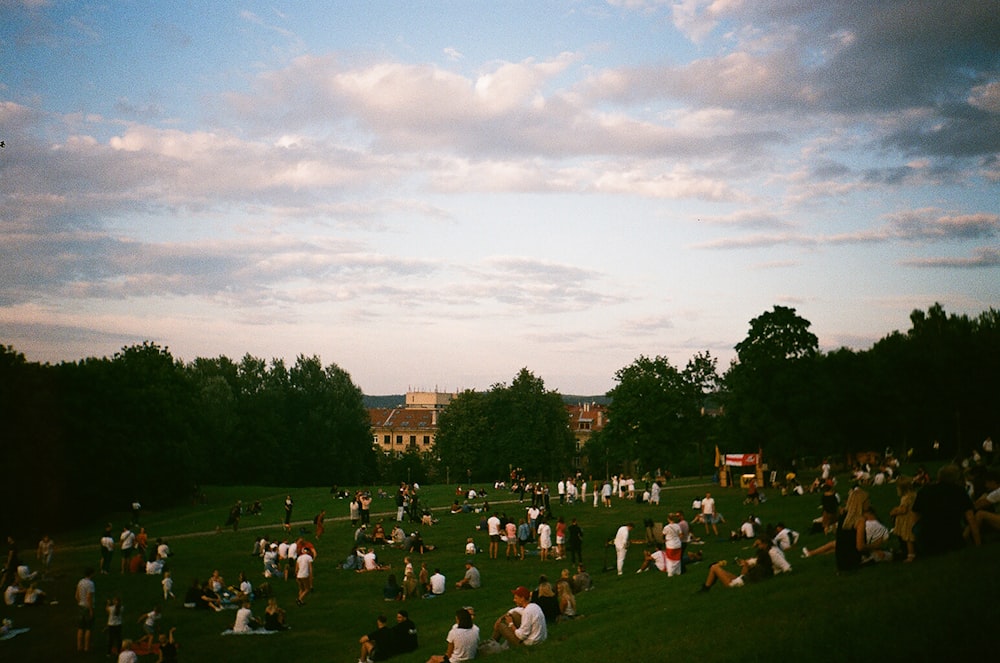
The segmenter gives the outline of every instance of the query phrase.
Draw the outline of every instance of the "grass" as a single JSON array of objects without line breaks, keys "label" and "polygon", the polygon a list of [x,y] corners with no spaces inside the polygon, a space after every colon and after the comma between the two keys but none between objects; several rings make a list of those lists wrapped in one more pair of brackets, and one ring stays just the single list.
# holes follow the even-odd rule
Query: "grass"
[{"label": "grass", "polygon": [[[707,572],[707,564],[693,565],[685,576],[669,579],[658,573],[634,574],[642,559],[639,544],[629,552],[624,576],[601,572],[606,540],[624,521],[635,521],[634,538],[642,538],[644,518],[662,521],[666,510],[690,509],[692,499],[710,489],[733,530],[748,513],[739,490],[718,488],[696,480],[680,480],[664,489],[659,508],[616,500],[613,509],[593,508],[590,503],[553,508],[557,516],[577,517],[585,533],[584,557],[597,588],[578,597],[578,610],[584,618],[554,626],[544,646],[502,655],[507,659],[535,658],[600,661],[618,657],[647,662],[666,656],[697,657],[698,661],[765,660],[795,656],[814,661],[929,659],[981,655],[993,641],[993,610],[1000,585],[996,570],[997,542],[940,558],[919,559],[915,564],[887,564],[837,576],[832,556],[803,560],[793,551],[793,574],[737,590],[718,586],[707,594],[696,594]],[[327,532],[317,544],[316,591],[305,607],[296,607],[294,583],[273,582],[280,604],[287,609],[292,632],[264,637],[220,637],[233,620],[234,611],[207,614],[182,608],[180,598],[165,604],[162,626],[176,626],[182,661],[238,660],[242,663],[281,660],[356,662],[359,637],[374,628],[375,616],[406,608],[420,630],[420,648],[413,654],[394,658],[402,663],[422,661],[443,650],[456,607],[473,605],[485,636],[495,617],[512,605],[510,590],[521,584],[533,587],[543,572],[553,579],[568,563],[530,558],[522,562],[477,556],[485,587],[469,593],[452,589],[463,572],[465,539],[473,535],[481,548],[488,548],[486,534],[475,531],[479,515],[445,513],[454,487],[428,486],[421,491],[425,502],[438,509],[439,524],[420,531],[438,549],[423,556],[431,570],[439,566],[450,584],[444,597],[396,604],[381,599],[385,573],[356,574],[338,568],[349,550],[352,534],[347,501],[334,499],[327,489],[293,489],[295,519],[311,530],[311,517],[323,507],[327,510]],[[179,597],[194,577],[205,579],[217,568],[231,585],[242,570],[259,582],[261,563],[249,555],[253,539],[263,533],[279,535],[284,491],[269,487],[206,488],[206,503],[143,516],[150,538],[166,537],[175,553],[171,566]],[[54,577],[41,585],[59,605],[36,608],[2,608],[2,615],[32,631],[0,644],[0,659],[12,661],[104,660],[103,612],[99,610],[92,654],[76,655],[73,590],[84,566],[97,564],[101,525],[108,518],[118,527],[129,515],[124,511],[58,536]],[[98,609],[115,593],[124,597],[126,637],[140,637],[139,616],[162,601],[159,576],[125,575],[96,576]],[[804,534],[802,543],[814,548],[825,536],[806,533],[818,511],[819,496],[785,497],[774,494],[755,510],[765,523],[781,521]],[[217,531],[235,499],[263,501],[264,515],[244,518],[240,532]],[[712,538],[702,547],[707,560],[750,556],[747,544]],[[871,488],[873,502],[882,515],[898,502],[892,486]],[[524,506],[506,492],[489,495],[497,509],[518,516]],[[373,502],[373,518],[394,518],[393,500],[387,497]],[[403,553],[387,548],[379,556],[401,574]],[[25,558],[34,561],[30,542],[20,542]],[[615,562],[613,549],[606,554],[609,566]]]}]

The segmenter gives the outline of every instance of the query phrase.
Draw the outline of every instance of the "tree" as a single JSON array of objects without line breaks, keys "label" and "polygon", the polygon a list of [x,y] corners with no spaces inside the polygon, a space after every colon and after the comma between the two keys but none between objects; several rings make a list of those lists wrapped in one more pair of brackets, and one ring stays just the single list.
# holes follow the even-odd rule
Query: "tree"
[{"label": "tree", "polygon": [[736,345],[737,357],[724,378],[728,444],[746,452],[762,449],[780,462],[789,462],[801,454],[805,446],[816,441],[812,436],[819,428],[812,423],[819,417],[814,390],[814,380],[817,368],[818,338],[808,330],[812,323],[797,315],[795,309],[775,305],[774,309],[751,320],[748,337]]},{"label": "tree", "polygon": [[558,393],[545,390],[543,381],[523,368],[509,387],[501,383],[495,385],[486,393],[464,392],[454,399],[441,415],[435,445],[440,463],[459,472],[470,471],[472,480],[490,480],[504,477],[508,466],[522,467],[530,477],[551,478],[569,471],[574,442],[565,408]]},{"label": "tree", "polygon": [[714,391],[717,378],[714,359],[707,353],[692,358],[683,372],[676,369],[666,357],[658,356],[652,359],[641,356],[630,365],[618,370],[615,375],[616,386],[607,394],[611,401],[608,411],[608,424],[592,438],[587,448],[588,459],[593,463],[613,466],[616,470],[640,474],[673,467],[684,458],[696,457],[706,436],[706,423],[702,415],[706,397]]}]

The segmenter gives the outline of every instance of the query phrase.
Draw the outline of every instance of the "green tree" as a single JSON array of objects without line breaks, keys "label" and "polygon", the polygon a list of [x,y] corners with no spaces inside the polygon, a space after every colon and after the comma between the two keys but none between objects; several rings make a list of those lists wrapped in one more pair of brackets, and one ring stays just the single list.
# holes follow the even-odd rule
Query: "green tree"
[{"label": "green tree", "polygon": [[505,477],[509,466],[521,467],[530,477],[551,478],[570,471],[574,444],[566,410],[558,393],[546,390],[543,382],[524,367],[509,387],[501,383],[495,385],[486,393],[464,392],[454,399],[441,415],[436,440],[436,452],[440,464],[450,469],[451,476],[464,476],[470,471],[472,480],[481,481]]},{"label": "green tree", "polygon": [[817,368],[818,339],[809,329],[811,323],[798,315],[794,309],[776,305],[772,310],[751,320],[748,336],[735,346],[737,357],[724,378],[726,414],[727,451],[751,452],[760,449],[778,465],[789,462],[801,455],[810,445],[824,442],[815,438],[820,427],[815,424],[818,414],[814,380]]},{"label": "green tree", "polygon": [[707,453],[703,447],[707,437],[708,423],[703,414],[707,399],[714,391],[718,379],[713,358],[707,352],[691,359],[683,372],[674,367],[667,358],[660,356],[651,359],[642,355],[628,366],[618,370],[615,375],[616,386],[607,394],[611,401],[608,410],[608,424],[588,442],[587,457],[593,464],[609,466],[612,470],[641,474],[696,464],[698,453]]}]

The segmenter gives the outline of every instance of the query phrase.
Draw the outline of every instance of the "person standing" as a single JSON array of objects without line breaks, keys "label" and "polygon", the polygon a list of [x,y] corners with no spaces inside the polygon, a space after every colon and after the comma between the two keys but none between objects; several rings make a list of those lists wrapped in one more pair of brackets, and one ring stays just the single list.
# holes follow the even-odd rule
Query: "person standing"
[{"label": "person standing", "polygon": [[396,520],[398,522],[402,522],[405,508],[406,496],[407,488],[405,483],[401,483],[400,487],[396,495],[395,501],[397,509]]},{"label": "person standing", "polygon": [[284,529],[287,533],[291,531],[291,521],[294,503],[291,496],[287,495],[284,502]]},{"label": "person standing", "polygon": [[499,546],[501,535],[500,531],[501,521],[496,512],[494,512],[487,521],[488,534],[489,538],[489,557],[495,560],[498,556]]},{"label": "person standing", "polygon": [[295,560],[296,580],[298,587],[297,605],[303,606],[305,597],[312,591],[313,583],[313,558],[310,554],[309,547],[299,551]]},{"label": "person standing", "polygon": [[372,501],[372,497],[367,491],[361,494],[359,501],[360,505],[360,519],[362,524],[366,526],[370,524],[370,509]]},{"label": "person standing", "polygon": [[100,570],[101,574],[109,574],[111,566],[113,554],[115,547],[115,541],[113,537],[111,524],[108,523],[100,540],[101,551],[101,559]]},{"label": "person standing", "polygon": [[107,656],[117,655],[121,651],[122,645],[122,614],[123,610],[122,605],[121,598],[117,596],[108,601],[106,609],[107,613],[107,631],[108,635],[107,650]]},{"label": "person standing", "polygon": [[79,616],[77,634],[77,652],[89,652],[90,648],[91,636],[94,620],[94,604],[96,588],[92,578],[94,570],[89,567],[84,570],[84,576],[78,581],[75,592],[75,599],[77,603]]},{"label": "person standing", "polygon": [[582,544],[583,534],[582,529],[578,524],[576,518],[573,517],[567,531],[567,548],[569,552],[571,564],[583,563],[582,552]]},{"label": "person standing", "polygon": [[630,541],[629,537],[634,525],[630,522],[621,526],[618,530],[614,539],[614,544],[616,551],[616,563],[617,573],[619,576],[623,575],[623,567]]},{"label": "person standing", "polygon": [[40,564],[43,575],[47,574],[50,569],[54,553],[54,541],[48,535],[44,535],[40,541],[36,552],[36,556]]},{"label": "person standing", "polygon": [[322,509],[315,519],[315,533],[317,540],[320,539],[325,530],[325,518],[326,512]]},{"label": "person standing", "polygon": [[134,551],[135,543],[135,535],[127,524],[123,529],[119,539],[121,550],[121,573],[125,573],[129,571],[129,567],[132,555]]},{"label": "person standing", "polygon": [[701,502],[701,510],[702,516],[706,529],[706,536],[710,530],[718,537],[718,530],[717,526],[718,518],[714,499],[709,491]]}]

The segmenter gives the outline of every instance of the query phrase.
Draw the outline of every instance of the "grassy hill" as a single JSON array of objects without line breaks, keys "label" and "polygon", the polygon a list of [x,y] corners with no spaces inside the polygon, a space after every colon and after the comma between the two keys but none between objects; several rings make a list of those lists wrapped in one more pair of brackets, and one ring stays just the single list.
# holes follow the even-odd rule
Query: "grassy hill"
[{"label": "grassy hill", "polygon": [[[551,627],[549,641],[531,650],[503,654],[503,659],[568,660],[584,663],[618,658],[650,662],[666,656],[707,661],[796,659],[814,661],[960,660],[982,655],[993,640],[998,541],[944,557],[881,565],[838,576],[832,556],[800,559],[797,548],[789,557],[795,569],[790,575],[738,589],[717,588],[698,595],[708,564],[693,565],[686,575],[670,579],[657,572],[638,574],[642,544],[632,545],[623,577],[601,571],[615,556],[604,544],[622,522],[635,521],[634,539],[643,539],[643,520],[662,521],[666,510],[689,509],[692,499],[712,489],[731,529],[748,514],[741,491],[720,489],[691,479],[669,483],[658,508],[616,499],[613,508],[594,508],[591,502],[552,507],[556,516],[578,518],[585,534],[584,559],[595,579],[595,590],[578,596],[579,619]],[[95,576],[99,611],[92,655],[79,656],[74,653],[76,614],[72,592],[84,566],[97,564],[101,523],[111,520],[117,532],[128,513],[81,516],[81,529],[53,536],[58,545],[53,576],[41,585],[58,604],[39,608],[0,607],[0,615],[32,630],[0,645],[0,658],[11,661],[104,660],[103,606],[114,594],[124,598],[126,638],[140,636],[139,615],[164,603],[163,627],[177,626],[182,661],[236,660],[245,663],[281,660],[356,662],[359,636],[373,629],[376,615],[406,608],[420,629],[420,649],[415,653],[394,658],[402,663],[423,663],[431,654],[442,653],[455,609],[472,604],[485,638],[495,618],[512,605],[510,591],[518,585],[535,586],[541,573],[556,578],[566,561],[488,559],[484,553],[475,557],[485,582],[481,590],[461,591],[452,588],[463,572],[465,540],[471,536],[483,550],[489,547],[476,513],[448,514],[447,507],[454,498],[454,486],[424,486],[423,501],[433,509],[439,523],[420,529],[435,551],[413,556],[415,566],[440,567],[450,585],[442,598],[386,604],[380,593],[388,572],[358,574],[338,568],[350,549],[354,529],[347,519],[348,501],[334,498],[326,488],[293,490],[295,528],[317,543],[316,590],[303,608],[295,605],[294,581],[272,583],[293,630],[270,636],[220,636],[233,622],[235,611],[213,613],[184,609],[179,598],[163,602],[159,576],[119,575],[117,553],[112,574]],[[247,486],[206,489],[206,503],[142,516],[151,539],[166,537],[175,553],[171,564],[179,597],[193,579],[205,579],[217,568],[231,585],[241,570],[260,583],[262,563],[250,554],[253,539],[263,534],[280,537],[284,489]],[[781,521],[803,533],[802,543],[813,548],[827,538],[807,531],[818,512],[818,496],[792,497],[771,496],[755,510],[765,522]],[[239,532],[219,528],[235,499],[263,501],[263,515],[244,518]],[[747,544],[710,536],[702,547],[706,561],[751,555]],[[519,517],[525,505],[508,493],[490,491],[488,498],[497,510]],[[882,515],[898,502],[892,486],[871,488],[872,500]],[[387,547],[378,554],[401,578],[404,553]],[[392,497],[380,497],[373,503],[373,519],[394,518]],[[312,536],[312,516],[321,509],[328,511],[327,532],[319,541]],[[20,542],[26,558],[34,565],[33,542]]]}]

